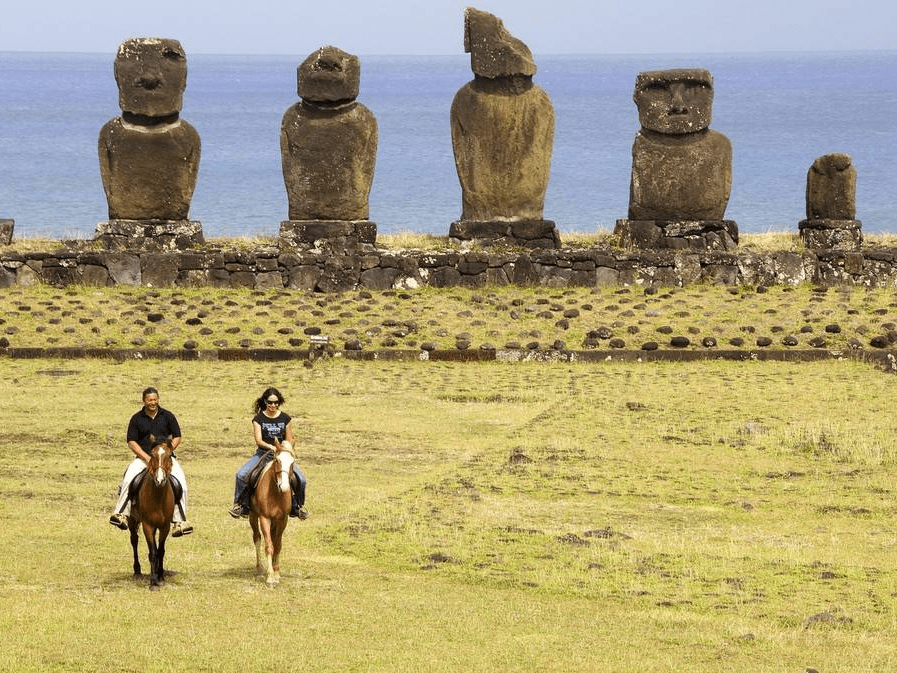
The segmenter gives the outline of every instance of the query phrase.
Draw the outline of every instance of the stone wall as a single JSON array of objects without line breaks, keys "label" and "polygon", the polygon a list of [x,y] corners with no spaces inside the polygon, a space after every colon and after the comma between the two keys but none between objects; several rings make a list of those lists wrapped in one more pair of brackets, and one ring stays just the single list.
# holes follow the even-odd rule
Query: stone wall
[{"label": "stone wall", "polygon": [[897,248],[857,252],[835,251],[774,252],[732,251],[624,251],[608,248],[508,251],[389,251],[363,245],[353,250],[334,252],[287,250],[272,246],[243,250],[209,247],[181,252],[97,251],[89,242],[64,245],[50,253],[16,253],[0,251],[0,287],[41,283],[57,286],[76,284],[99,286],[117,285],[246,287],[256,289],[295,289],[335,292],[364,288],[375,289],[502,285],[510,284],[552,287],[610,285],[681,286],[703,282],[728,285],[795,285],[806,282],[827,286],[847,284],[875,287],[897,287]]}]

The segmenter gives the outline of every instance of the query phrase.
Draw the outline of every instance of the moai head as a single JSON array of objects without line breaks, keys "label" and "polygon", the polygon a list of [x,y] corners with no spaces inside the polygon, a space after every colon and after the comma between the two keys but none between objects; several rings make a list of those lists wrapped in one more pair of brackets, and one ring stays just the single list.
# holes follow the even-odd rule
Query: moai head
[{"label": "moai head", "polygon": [[468,7],[465,13],[464,50],[471,55],[471,68],[475,75],[491,79],[519,75],[532,77],[537,71],[532,54],[526,44],[508,32],[499,18],[489,13]]},{"label": "moai head", "polygon": [[694,133],[708,128],[710,124],[713,95],[713,81],[709,71],[702,69],[671,69],[638,73],[633,99],[638,108],[640,124],[645,129],[666,135],[680,135]]},{"label": "moai head", "polygon": [[316,103],[335,103],[355,100],[358,96],[360,84],[360,62],[357,56],[347,53],[333,46],[324,46],[307,57],[297,70],[297,85],[298,95],[305,101]]},{"label": "moai head", "polygon": [[181,111],[183,94],[186,86],[187,64],[185,53],[178,40],[157,38],[133,38],[121,43],[114,65],[115,78],[119,88],[119,105],[124,112],[150,117],[162,117],[175,114]]}]

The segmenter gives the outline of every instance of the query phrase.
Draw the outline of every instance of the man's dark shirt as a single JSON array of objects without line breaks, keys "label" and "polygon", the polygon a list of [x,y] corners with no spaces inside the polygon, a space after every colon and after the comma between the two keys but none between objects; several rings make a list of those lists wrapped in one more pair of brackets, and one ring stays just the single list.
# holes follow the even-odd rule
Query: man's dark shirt
[{"label": "man's dark shirt", "polygon": [[148,451],[152,448],[150,439],[151,435],[159,439],[165,439],[171,436],[172,438],[181,436],[181,431],[177,419],[173,413],[159,406],[155,419],[149,418],[144,407],[132,416],[129,423],[127,433],[127,441],[135,441],[142,447],[144,451]]}]

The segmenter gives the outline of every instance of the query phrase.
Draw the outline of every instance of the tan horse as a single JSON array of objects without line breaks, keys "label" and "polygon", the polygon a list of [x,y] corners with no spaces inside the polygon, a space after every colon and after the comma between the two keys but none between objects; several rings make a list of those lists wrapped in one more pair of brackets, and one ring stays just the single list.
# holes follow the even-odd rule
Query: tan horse
[{"label": "tan horse", "polygon": [[282,544],[282,537],[288,523],[292,502],[290,475],[295,458],[289,443],[283,444],[274,439],[276,450],[273,458],[265,467],[250,500],[250,513],[249,518],[256,550],[257,564],[256,570],[259,575],[265,575],[267,587],[276,587],[280,580],[279,560]]},{"label": "tan horse", "polygon": [[133,549],[134,577],[141,577],[141,568],[138,556],[138,524],[141,525],[148,549],[150,569],[150,590],[157,590],[164,581],[165,573],[164,566],[165,542],[171,528],[175,499],[171,476],[173,447],[170,438],[161,441],[151,438],[154,445],[149,453],[150,460],[128,517],[131,544]]}]

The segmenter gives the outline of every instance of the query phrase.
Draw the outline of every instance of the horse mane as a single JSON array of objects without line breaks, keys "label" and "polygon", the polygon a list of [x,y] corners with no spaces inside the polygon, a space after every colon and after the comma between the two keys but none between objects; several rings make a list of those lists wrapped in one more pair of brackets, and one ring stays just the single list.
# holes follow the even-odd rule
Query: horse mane
[{"label": "horse mane", "polygon": [[296,455],[294,450],[291,444],[287,441],[281,442],[276,439],[274,441],[276,447],[278,451],[284,451],[288,453],[295,459]]}]

